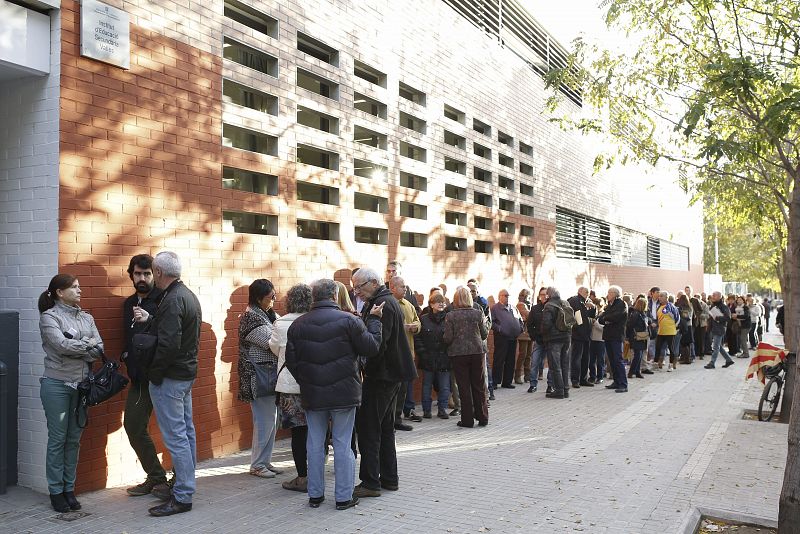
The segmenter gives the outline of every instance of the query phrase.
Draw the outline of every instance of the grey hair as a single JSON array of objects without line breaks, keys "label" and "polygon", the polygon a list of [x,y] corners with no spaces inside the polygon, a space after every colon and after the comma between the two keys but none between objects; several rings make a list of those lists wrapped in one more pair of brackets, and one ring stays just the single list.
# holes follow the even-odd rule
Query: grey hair
[{"label": "grey hair", "polygon": [[582,290],[587,292],[588,294],[589,290],[590,289],[585,286],[581,286],[577,288],[577,293],[581,293]]},{"label": "grey hair", "polygon": [[180,260],[177,254],[171,251],[162,251],[156,255],[153,261],[153,267],[161,270],[163,275],[172,278],[180,278],[182,269]]},{"label": "grey hair", "polygon": [[404,279],[400,276],[394,276],[389,282],[391,288],[395,287],[400,284],[406,285]]},{"label": "grey hair", "polygon": [[669,292],[667,291],[662,291],[664,290],[660,291],[659,292],[659,296],[669,297]]},{"label": "grey hair", "polygon": [[313,301],[316,302],[327,300],[336,300],[338,288],[334,280],[328,279],[320,279],[311,283],[311,292]]},{"label": "grey hair", "polygon": [[622,295],[622,291],[621,287],[616,285],[613,285],[608,288],[608,291],[614,293],[616,296],[616,298],[620,298]]},{"label": "grey hair", "polygon": [[364,267],[359,270],[353,277],[353,281],[357,281],[360,283],[365,282],[370,280],[374,280],[379,286],[384,284],[383,277],[376,271],[368,267]]},{"label": "grey hair", "polygon": [[546,295],[550,298],[557,297],[555,298],[560,298],[560,292],[555,287],[551,286],[546,288]]},{"label": "grey hair", "polygon": [[304,313],[310,310],[312,302],[312,288],[306,284],[298,284],[291,287],[286,294],[286,304],[288,313]]}]

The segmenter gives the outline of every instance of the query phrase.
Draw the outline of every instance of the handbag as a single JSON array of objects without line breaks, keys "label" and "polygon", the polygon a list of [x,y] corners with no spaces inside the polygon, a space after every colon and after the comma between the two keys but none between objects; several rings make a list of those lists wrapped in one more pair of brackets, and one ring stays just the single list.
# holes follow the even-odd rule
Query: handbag
[{"label": "handbag", "polygon": [[255,388],[253,392],[253,397],[256,398],[267,396],[274,395],[276,386],[278,373],[277,364],[272,362],[258,363],[251,362],[254,370],[255,379]]},{"label": "handbag", "polygon": [[154,358],[158,343],[158,339],[157,335],[146,333],[138,333],[133,335],[132,340],[132,347],[125,360],[130,378],[138,382],[144,382],[146,379],[146,374]]},{"label": "handbag", "polygon": [[130,381],[119,372],[119,362],[106,358],[105,353],[100,352],[104,365],[97,371],[93,373],[89,364],[90,371],[88,376],[77,385],[79,396],[79,403],[76,413],[77,423],[80,428],[85,428],[88,423],[88,407],[97,405],[109,399],[123,390]]},{"label": "handbag", "polygon": [[650,333],[646,330],[644,331],[635,331],[635,335],[634,339],[637,341],[646,341],[650,339]]}]

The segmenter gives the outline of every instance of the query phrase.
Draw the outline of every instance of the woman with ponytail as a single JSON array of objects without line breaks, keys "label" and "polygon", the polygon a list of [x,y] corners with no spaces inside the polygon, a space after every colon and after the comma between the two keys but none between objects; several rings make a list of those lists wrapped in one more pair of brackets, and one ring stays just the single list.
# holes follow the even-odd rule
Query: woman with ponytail
[{"label": "woman with ponytail", "polygon": [[43,349],[45,353],[44,374],[40,381],[40,396],[47,421],[48,437],[46,460],[46,475],[51,503],[55,510],[62,513],[80,509],[81,505],[75,497],[74,490],[80,440],[82,429],[77,423],[77,413],[79,398],[77,384],[88,376],[91,363],[101,356],[103,344],[92,316],[80,308],[81,289],[76,277],[69,274],[58,274],[52,278],[46,291],[39,296],[38,306],[40,313],[39,323]]}]

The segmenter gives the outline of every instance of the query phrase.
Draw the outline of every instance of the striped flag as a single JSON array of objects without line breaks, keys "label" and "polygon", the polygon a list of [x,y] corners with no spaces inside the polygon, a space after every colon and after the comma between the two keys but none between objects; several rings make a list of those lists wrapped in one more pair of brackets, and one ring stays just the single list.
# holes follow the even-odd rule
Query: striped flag
[{"label": "striped flag", "polygon": [[766,368],[777,365],[787,357],[785,351],[767,343],[760,342],[757,347],[756,355],[750,360],[746,375],[746,379],[750,379],[757,374],[760,381],[765,384],[766,378]]}]

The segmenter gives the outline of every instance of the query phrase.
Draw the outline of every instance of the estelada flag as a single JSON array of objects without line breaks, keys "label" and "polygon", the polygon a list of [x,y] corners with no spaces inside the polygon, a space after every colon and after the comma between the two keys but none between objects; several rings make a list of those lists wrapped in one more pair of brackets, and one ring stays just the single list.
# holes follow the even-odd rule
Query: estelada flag
[{"label": "estelada flag", "polygon": [[760,342],[757,347],[756,355],[750,360],[746,375],[746,379],[750,379],[757,374],[760,381],[765,384],[766,376],[766,368],[776,366],[787,357],[785,351],[767,343]]}]

